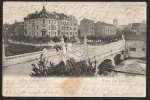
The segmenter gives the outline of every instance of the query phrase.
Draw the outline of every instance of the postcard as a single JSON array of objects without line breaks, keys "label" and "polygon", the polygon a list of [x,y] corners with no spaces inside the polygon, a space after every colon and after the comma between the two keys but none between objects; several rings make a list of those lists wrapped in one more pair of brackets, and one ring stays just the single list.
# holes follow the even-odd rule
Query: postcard
[{"label": "postcard", "polygon": [[3,74],[2,79],[2,93],[4,97],[146,97],[146,48],[147,20],[146,15],[147,6],[146,2],[45,2],[33,2],[5,1],[3,4],[3,30],[2,34],[3,46],[3,54],[2,70]]}]

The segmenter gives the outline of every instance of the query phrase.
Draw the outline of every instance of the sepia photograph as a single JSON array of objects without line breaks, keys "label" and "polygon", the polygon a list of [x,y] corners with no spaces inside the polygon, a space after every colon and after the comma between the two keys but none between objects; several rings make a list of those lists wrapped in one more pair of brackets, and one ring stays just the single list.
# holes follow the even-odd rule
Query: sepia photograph
[{"label": "sepia photograph", "polygon": [[41,96],[50,97],[54,96],[63,97],[130,97],[146,97],[146,52],[147,20],[146,15],[147,6],[146,2],[45,2],[29,2],[5,1],[3,4],[3,14],[2,37],[3,42],[2,59],[2,63],[3,87],[2,91],[4,96],[23,96],[36,97]]}]

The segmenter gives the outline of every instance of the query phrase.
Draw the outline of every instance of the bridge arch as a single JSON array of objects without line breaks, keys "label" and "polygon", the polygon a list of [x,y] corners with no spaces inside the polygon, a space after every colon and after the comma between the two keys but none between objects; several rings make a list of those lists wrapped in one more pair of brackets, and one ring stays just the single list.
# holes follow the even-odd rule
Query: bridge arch
[{"label": "bridge arch", "polygon": [[109,69],[113,68],[112,61],[111,59],[106,59],[102,61],[97,68],[98,68],[99,72],[100,75],[104,73],[106,71],[111,72],[111,70]]},{"label": "bridge arch", "polygon": [[120,64],[121,60],[121,58],[122,54],[116,54],[113,59],[115,64],[116,65]]}]

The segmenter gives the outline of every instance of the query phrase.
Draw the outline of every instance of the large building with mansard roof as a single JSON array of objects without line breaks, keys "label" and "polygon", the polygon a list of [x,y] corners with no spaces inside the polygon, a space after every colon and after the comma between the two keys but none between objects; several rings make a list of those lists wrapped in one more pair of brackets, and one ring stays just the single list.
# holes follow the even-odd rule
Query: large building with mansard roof
[{"label": "large building with mansard roof", "polygon": [[69,16],[62,13],[61,14],[54,12],[50,12],[46,11],[45,7],[43,7],[42,11],[37,11],[33,13],[28,14],[27,17],[24,18],[24,30],[25,28],[24,34],[26,35],[39,37],[49,35],[51,37],[58,36],[62,36],[73,37],[71,36],[77,37],[78,35],[78,24],[77,19],[73,16],[71,15]]}]

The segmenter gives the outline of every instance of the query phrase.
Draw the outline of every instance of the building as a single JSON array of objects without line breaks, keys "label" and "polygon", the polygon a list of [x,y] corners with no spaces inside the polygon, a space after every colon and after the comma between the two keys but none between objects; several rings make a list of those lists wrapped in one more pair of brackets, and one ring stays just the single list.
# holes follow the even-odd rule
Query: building
[{"label": "building", "polygon": [[80,28],[81,36],[90,35],[95,35],[95,24],[93,20],[85,19],[84,17],[84,19],[80,21]]},{"label": "building", "polygon": [[114,24],[117,28],[118,26],[118,20],[116,19],[113,20],[113,26]]},{"label": "building", "polygon": [[12,24],[6,23],[3,25],[3,35],[6,34],[4,35],[8,34],[6,35],[14,34],[14,28]]},{"label": "building", "polygon": [[78,27],[78,37],[81,37],[81,29],[79,24]]},{"label": "building", "polygon": [[115,25],[102,22],[98,21],[99,22],[95,23],[95,35],[98,36],[112,35],[115,35],[116,33],[116,26]]},{"label": "building", "polygon": [[126,40],[126,49],[127,53],[130,58],[146,58],[146,36],[142,35],[143,36],[137,35],[131,35],[125,38]]},{"label": "building", "polygon": [[133,23],[131,24],[131,28],[136,35],[146,35],[146,29],[147,25],[146,27],[146,21],[141,22],[143,23]]},{"label": "building", "polygon": [[44,6],[42,10],[38,12],[39,11],[33,12],[35,13],[28,14],[28,16],[24,18],[24,24],[25,22],[24,30],[25,28],[24,34],[27,35],[41,37],[39,36],[44,36],[49,35],[50,37],[59,36],[64,36],[73,37],[71,36],[77,37],[78,35],[78,30],[77,19],[73,16],[72,15],[70,16],[66,15],[62,13],[61,14],[54,12],[50,12],[46,11],[45,7]]},{"label": "building", "polygon": [[15,21],[15,22],[12,26],[14,30],[14,34],[17,35],[23,35],[24,33],[24,22],[19,22]]}]

